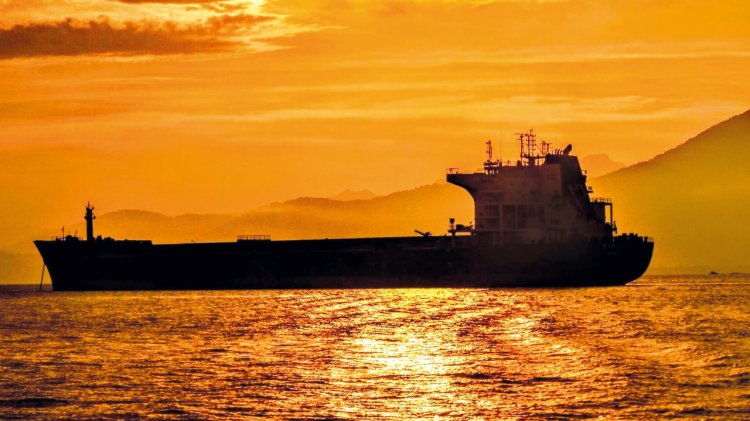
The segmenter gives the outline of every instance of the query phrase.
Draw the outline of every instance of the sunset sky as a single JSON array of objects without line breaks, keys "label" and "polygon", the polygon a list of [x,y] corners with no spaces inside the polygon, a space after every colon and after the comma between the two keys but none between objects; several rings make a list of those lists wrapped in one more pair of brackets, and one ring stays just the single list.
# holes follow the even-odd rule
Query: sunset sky
[{"label": "sunset sky", "polygon": [[606,153],[615,161],[633,163],[653,157],[717,122],[750,109],[750,9],[747,0],[502,0],[498,1],[196,0],[29,0],[0,2],[0,228],[16,236],[49,226],[51,235],[65,221],[80,221],[83,204],[90,199],[101,212],[133,207],[167,213],[242,212],[268,202],[303,196],[329,196],[345,189],[368,189],[382,194],[443,179],[445,167],[477,168],[483,157],[484,140],[492,138],[505,159],[518,154],[512,133],[534,127],[541,137],[561,147],[571,142],[579,156]]}]

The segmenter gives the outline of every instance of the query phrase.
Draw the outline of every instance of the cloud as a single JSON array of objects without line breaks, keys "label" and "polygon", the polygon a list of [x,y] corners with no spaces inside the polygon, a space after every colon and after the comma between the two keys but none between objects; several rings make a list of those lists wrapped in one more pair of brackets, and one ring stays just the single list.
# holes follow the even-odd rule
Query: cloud
[{"label": "cloud", "polygon": [[217,33],[233,33],[241,31],[245,28],[249,28],[262,23],[274,20],[274,18],[269,16],[252,15],[239,13],[241,14],[224,14],[208,18],[205,23],[206,29],[211,30]]},{"label": "cloud", "polygon": [[219,13],[237,12],[245,10],[255,5],[251,3],[243,2],[236,2],[224,0],[111,0],[120,3],[135,5],[156,5],[179,6],[184,6],[189,10],[207,10]]},{"label": "cloud", "polygon": [[[405,1],[372,2],[348,0],[278,0],[267,3],[266,12],[289,16],[289,22],[314,22],[334,29],[279,41],[291,48],[330,51],[342,58],[365,59],[378,56],[405,58],[402,62],[413,63],[414,58],[431,54],[444,62],[451,60],[454,52],[475,52],[485,59],[522,62],[571,60],[567,57],[608,55],[610,48],[635,57],[643,53],[655,52],[651,46],[670,46],[713,45],[746,52],[749,38],[746,23],[750,17],[750,8],[746,7],[747,0],[725,0],[707,8],[701,0],[685,0],[677,3],[670,0],[650,0],[648,10],[619,0],[599,1],[575,0],[565,1],[517,0],[485,1],[481,0]],[[497,51],[518,51],[531,53],[506,58],[498,56]],[[455,54],[459,60],[472,58]],[[666,50],[665,54],[685,52]],[[625,51],[631,46],[637,47],[634,51]]]},{"label": "cloud", "polygon": [[201,23],[190,25],[179,25],[172,22],[133,21],[117,24],[105,18],[86,21],[77,21],[69,18],[58,22],[31,23],[0,30],[0,59],[47,56],[68,56],[92,54],[105,54],[124,55],[193,53],[225,51],[242,45],[242,43],[227,37],[240,33],[257,24],[273,19],[273,17],[238,14],[212,17]]},{"label": "cloud", "polygon": [[670,119],[691,116],[711,108],[711,111],[730,112],[738,109],[738,103],[719,102],[679,105],[648,97],[632,96],[598,97],[537,96],[525,95],[498,99],[468,100],[465,96],[431,96],[428,104],[423,100],[403,100],[366,105],[346,104],[336,102],[305,108],[292,107],[238,115],[204,115],[190,117],[209,121],[250,122],[257,123],[300,120],[341,120],[348,119],[385,121],[438,119],[442,120],[454,118],[470,121],[496,123],[500,121],[516,124],[528,124],[541,123],[548,124],[618,122],[638,122]]},{"label": "cloud", "polygon": [[122,3],[136,4],[149,3],[174,4],[191,4],[214,3],[219,3],[224,0],[115,0]]}]

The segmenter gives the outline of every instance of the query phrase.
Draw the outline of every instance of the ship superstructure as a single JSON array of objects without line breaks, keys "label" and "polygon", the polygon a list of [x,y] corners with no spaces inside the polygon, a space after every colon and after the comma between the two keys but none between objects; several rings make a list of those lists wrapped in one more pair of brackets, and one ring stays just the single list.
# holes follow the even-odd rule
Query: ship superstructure
[{"label": "ship superstructure", "polygon": [[600,241],[609,241],[616,232],[612,209],[612,200],[590,197],[591,188],[586,185],[587,177],[581,168],[577,157],[570,154],[572,150],[571,144],[561,150],[552,150],[551,145],[543,141],[538,143],[534,131],[517,134],[521,150],[520,159],[515,162],[493,160],[492,141],[487,141],[487,159],[483,165],[483,172],[463,174],[456,169],[450,169],[446,181],[465,188],[471,195],[475,204],[475,223],[474,234],[482,244],[496,245],[553,243],[578,238]]},{"label": "ship superstructure", "polygon": [[593,199],[577,157],[571,155],[572,146],[554,151],[548,142],[538,142],[532,131],[517,134],[521,152],[517,162],[494,160],[491,140],[487,142],[487,158],[481,171],[470,173],[449,169],[446,180],[467,190],[475,203],[475,224],[458,224],[451,218],[448,233],[443,237],[417,231],[420,236],[402,237],[274,241],[267,236],[239,236],[236,242],[173,244],[154,244],[150,241],[117,240],[93,236],[94,207],[86,206],[87,241],[71,236],[35,242],[49,271],[54,290],[213,289],[454,287],[497,287],[621,285],[640,277],[648,267],[653,251],[653,240],[633,234],[618,235],[610,199]]}]

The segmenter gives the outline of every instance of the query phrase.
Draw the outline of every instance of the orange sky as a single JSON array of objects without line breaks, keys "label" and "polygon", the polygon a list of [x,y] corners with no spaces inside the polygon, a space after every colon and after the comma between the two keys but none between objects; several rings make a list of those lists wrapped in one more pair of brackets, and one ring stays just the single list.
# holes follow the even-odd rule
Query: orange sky
[{"label": "orange sky", "polygon": [[750,8],[745,0],[503,0],[499,1],[195,0],[31,0],[0,2],[0,228],[12,234],[37,233],[40,227],[80,220],[82,204],[91,199],[102,212],[125,208],[139,208],[174,214],[193,212],[239,212],[267,202],[305,195],[328,196],[350,187],[383,193],[433,182],[443,177],[446,166],[473,168],[483,159],[483,141],[492,137],[506,158],[517,154],[511,133],[532,127],[544,138],[560,146],[571,142],[580,156],[605,152],[616,161],[632,163],[652,157],[715,123],[750,108]]}]

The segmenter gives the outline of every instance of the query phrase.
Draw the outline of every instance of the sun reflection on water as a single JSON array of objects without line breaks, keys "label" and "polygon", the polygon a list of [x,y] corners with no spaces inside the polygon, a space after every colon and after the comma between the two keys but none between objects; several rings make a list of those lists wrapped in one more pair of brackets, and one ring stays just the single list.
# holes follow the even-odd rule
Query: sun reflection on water
[{"label": "sun reflection on water", "polygon": [[[469,406],[487,411],[516,411],[518,403],[508,404],[503,395],[525,393],[535,396],[545,396],[544,405],[553,405],[555,394],[550,392],[562,382],[569,382],[572,372],[586,372],[585,361],[579,358],[581,351],[562,340],[548,337],[540,324],[547,313],[531,313],[521,316],[512,296],[498,292],[493,302],[487,303],[485,290],[477,301],[477,291],[429,290],[374,291],[364,308],[359,309],[365,316],[360,329],[341,343],[332,359],[345,362],[329,372],[332,384],[357,391],[348,402],[331,401],[328,406],[339,415],[352,414],[391,415],[407,413],[416,417],[438,414],[449,416],[469,416],[462,407]],[[547,354],[565,358],[567,364],[543,364]]]},{"label": "sun reflection on water", "polygon": [[[53,406],[23,410],[27,418],[127,418],[134,414],[144,417],[213,419],[259,417],[288,419],[369,418],[481,418],[486,419],[612,417],[655,418],[655,414],[679,417],[722,405],[729,411],[741,411],[750,371],[746,365],[747,348],[737,348],[737,343],[746,339],[747,313],[734,296],[748,297],[744,289],[726,295],[708,288],[699,294],[680,286],[686,297],[653,298],[645,288],[560,290],[387,290],[192,292],[58,294],[4,301],[10,311],[0,313],[1,342],[7,351],[0,359],[0,381],[19,387],[0,391],[0,402],[25,405],[24,397],[41,398],[27,403]],[[725,302],[733,308],[719,322],[684,304],[705,298],[709,303]],[[0,404],[0,418],[14,411]]]}]

